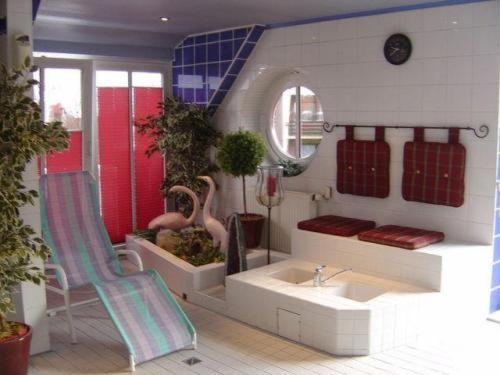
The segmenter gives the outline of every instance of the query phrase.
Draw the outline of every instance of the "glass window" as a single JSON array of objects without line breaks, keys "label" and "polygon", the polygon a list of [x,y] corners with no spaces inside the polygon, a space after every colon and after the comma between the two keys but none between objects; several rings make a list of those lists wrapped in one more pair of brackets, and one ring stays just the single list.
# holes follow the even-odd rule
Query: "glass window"
[{"label": "glass window", "polygon": [[[323,112],[320,102],[314,92],[308,88],[303,86],[296,86],[284,90],[280,96],[274,108],[272,116],[271,133],[272,142],[278,149],[281,154],[291,159],[304,159],[314,154],[322,138],[322,125],[324,121]],[[300,112],[300,116],[296,115]]]},{"label": "glass window", "polygon": [[162,73],[140,72],[132,72],[132,86],[135,87],[161,88],[163,86],[162,81]]},{"label": "glass window", "polygon": [[81,130],[82,97],[81,92],[81,69],[51,68],[46,68],[44,71],[44,109],[45,121],[61,121],[68,130]]},{"label": "glass window", "polygon": [[128,80],[128,71],[111,71],[101,70],[96,72],[96,87],[111,87],[115,88],[120,87],[127,87],[127,89],[129,85]]}]

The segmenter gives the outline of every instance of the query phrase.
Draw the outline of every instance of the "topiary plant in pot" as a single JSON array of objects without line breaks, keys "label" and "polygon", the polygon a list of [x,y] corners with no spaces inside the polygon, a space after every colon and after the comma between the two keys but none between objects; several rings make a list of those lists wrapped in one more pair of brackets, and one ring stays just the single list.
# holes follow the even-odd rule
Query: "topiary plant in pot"
[{"label": "topiary plant in pot", "polygon": [[240,218],[244,230],[246,242],[248,248],[254,248],[259,246],[261,238],[263,225],[265,217],[261,215],[247,212],[246,188],[245,177],[255,175],[258,167],[264,159],[266,149],[264,141],[259,134],[249,131],[240,130],[237,132],[228,134],[223,137],[218,146],[216,157],[218,163],[221,169],[226,173],[233,176],[242,178],[244,214]]},{"label": "topiary plant in pot", "polygon": [[32,263],[37,258],[46,259],[49,250],[41,238],[37,237],[32,227],[24,223],[19,211],[24,205],[33,204],[38,192],[28,189],[23,185],[23,174],[27,165],[39,155],[52,151],[65,149],[68,145],[68,133],[59,122],[46,123],[42,120],[40,108],[27,94],[37,82],[28,77],[38,68],[31,65],[28,57],[22,67],[11,71],[0,65],[0,373],[10,375],[27,374],[29,350],[31,338],[31,326],[7,320],[7,314],[14,311],[12,296],[20,282],[29,281],[39,284],[44,278],[42,271]]}]

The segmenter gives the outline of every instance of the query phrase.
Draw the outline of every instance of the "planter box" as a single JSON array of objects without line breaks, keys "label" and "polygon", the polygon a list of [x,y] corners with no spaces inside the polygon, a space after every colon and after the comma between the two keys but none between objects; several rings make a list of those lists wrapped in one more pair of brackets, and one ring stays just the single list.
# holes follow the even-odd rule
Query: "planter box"
[{"label": "planter box", "polygon": [[[223,284],[225,278],[224,263],[212,263],[197,267],[192,265],[150,242],[144,239],[134,235],[127,235],[126,239],[127,249],[134,250],[138,252],[142,259],[143,263],[145,269],[151,268],[157,270],[164,279],[170,290],[188,300],[197,292],[209,289]],[[247,260],[248,268],[251,269],[263,266],[267,264],[267,250],[259,249],[253,249],[247,255]],[[283,253],[272,251],[271,258],[272,263],[282,260],[288,259],[288,255]]]}]

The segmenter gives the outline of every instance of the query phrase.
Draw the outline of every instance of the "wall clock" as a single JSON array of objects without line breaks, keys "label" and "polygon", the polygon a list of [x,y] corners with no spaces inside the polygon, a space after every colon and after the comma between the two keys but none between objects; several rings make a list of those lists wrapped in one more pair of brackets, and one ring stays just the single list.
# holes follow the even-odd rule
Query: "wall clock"
[{"label": "wall clock", "polygon": [[410,58],[412,50],[412,45],[410,39],[406,35],[399,33],[390,36],[386,41],[384,47],[384,53],[386,60],[390,63],[394,65],[400,65],[406,62]]}]

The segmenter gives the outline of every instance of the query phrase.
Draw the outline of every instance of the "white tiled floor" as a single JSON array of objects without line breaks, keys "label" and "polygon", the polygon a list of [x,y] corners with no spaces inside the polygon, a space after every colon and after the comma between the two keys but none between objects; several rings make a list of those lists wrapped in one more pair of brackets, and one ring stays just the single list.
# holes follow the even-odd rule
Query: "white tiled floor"
[{"label": "white tiled floor", "polygon": [[[181,301],[182,306],[195,325],[200,340],[197,351],[189,350],[178,352],[138,366],[136,374],[246,374],[250,375],[291,374],[302,375],[333,374],[465,374],[469,375],[500,374],[500,365],[492,363],[498,358],[495,354],[500,342],[500,327],[494,323],[486,323],[473,333],[458,329],[449,340],[434,342],[422,339],[414,344],[367,357],[333,357],[313,350],[250,327],[197,306]],[[53,351],[31,358],[30,374],[85,374],[118,373],[125,371],[127,364],[127,354],[119,336],[100,303],[74,308],[79,344],[70,345],[64,313],[49,319]],[[192,356],[202,359],[201,363],[191,366],[186,365],[181,361]]]}]

